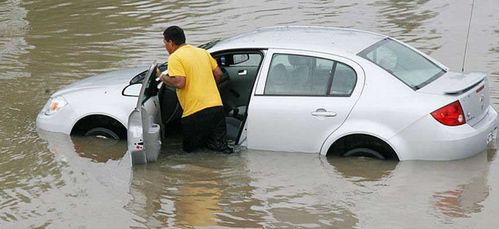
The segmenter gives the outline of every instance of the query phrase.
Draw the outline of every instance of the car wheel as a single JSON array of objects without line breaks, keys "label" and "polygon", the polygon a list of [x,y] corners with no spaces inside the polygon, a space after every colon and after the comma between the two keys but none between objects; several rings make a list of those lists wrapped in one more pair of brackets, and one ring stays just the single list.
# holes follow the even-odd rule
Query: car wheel
[{"label": "car wheel", "polygon": [[385,160],[385,158],[382,154],[375,150],[367,148],[353,148],[355,149],[351,149],[344,153],[343,156],[348,157],[368,157],[383,160]]},{"label": "car wheel", "polygon": [[120,138],[118,134],[117,134],[113,131],[107,128],[103,127],[97,127],[89,130],[83,135],[88,136],[93,136],[97,138],[108,139],[116,140],[120,140]]}]

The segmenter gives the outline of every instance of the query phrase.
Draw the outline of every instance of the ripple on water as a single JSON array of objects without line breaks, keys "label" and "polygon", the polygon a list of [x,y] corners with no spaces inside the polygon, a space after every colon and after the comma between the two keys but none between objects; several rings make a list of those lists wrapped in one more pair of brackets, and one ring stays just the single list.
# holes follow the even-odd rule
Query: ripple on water
[{"label": "ripple on water", "polygon": [[11,2],[0,2],[0,75],[0,79],[10,79],[28,77],[31,75],[23,70],[26,65],[26,63],[21,60],[20,56],[29,52],[33,47],[31,46],[25,41],[24,37],[30,29],[28,21],[24,20],[27,12],[24,8],[20,7],[19,8],[20,2],[16,1]]},{"label": "ripple on water", "polygon": [[[65,135],[42,141],[33,126],[36,114],[52,92],[64,85],[100,72],[166,60],[167,56],[162,43],[162,31],[167,26],[175,24],[185,29],[189,43],[196,45],[218,38],[223,38],[264,26],[291,25],[335,26],[363,29],[390,35],[431,54],[452,69],[461,69],[467,22],[471,1],[450,2],[433,0],[413,1],[293,1],[276,0],[236,1],[155,1],[110,0],[66,1],[26,1],[13,0],[0,2],[0,79],[3,84],[0,122],[0,223],[2,227],[100,228],[112,222],[115,227],[193,227],[198,226],[263,228],[298,227],[383,228],[387,225],[403,228],[410,222],[416,227],[486,227],[494,223],[497,182],[497,162],[492,155],[488,161],[475,159],[448,163],[372,163],[361,160],[331,160],[309,155],[247,151],[232,156],[214,155],[210,153],[181,154],[180,143],[167,146],[168,155],[163,155],[157,163],[131,169],[122,167],[126,145],[109,147],[83,139],[70,139]],[[476,1],[476,13],[472,24],[467,69],[489,72],[492,103],[499,108],[498,38],[496,0]]]}]

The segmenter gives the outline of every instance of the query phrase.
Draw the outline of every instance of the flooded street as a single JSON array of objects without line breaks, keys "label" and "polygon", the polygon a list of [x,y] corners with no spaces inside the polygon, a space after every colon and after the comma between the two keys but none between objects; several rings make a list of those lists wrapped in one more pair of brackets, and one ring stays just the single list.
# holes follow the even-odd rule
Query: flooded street
[{"label": "flooded street", "polygon": [[[268,26],[281,25],[302,25],[356,28],[389,35],[405,42],[432,56],[453,70],[461,71],[472,0],[441,1],[437,0],[337,1],[308,0],[294,1],[206,1],[196,0],[178,1],[86,0],[62,1],[50,0],[38,1],[0,0],[0,82],[3,86],[0,102],[0,228],[189,228],[193,227],[262,228],[499,228],[499,161],[496,148],[464,160],[444,162],[414,161],[380,161],[361,158],[329,158],[308,154],[246,150],[229,156],[203,152],[188,154],[181,153],[179,141],[170,141],[157,163],[131,168],[126,142],[116,142],[38,131],[35,126],[36,116],[51,94],[63,86],[98,73],[135,66],[146,66],[154,61],[163,62],[167,59],[162,40],[162,32],[166,26],[175,24],[185,29],[187,42],[195,45]],[[464,71],[483,71],[489,74],[491,102],[499,110],[499,2],[495,0],[475,0]]]}]

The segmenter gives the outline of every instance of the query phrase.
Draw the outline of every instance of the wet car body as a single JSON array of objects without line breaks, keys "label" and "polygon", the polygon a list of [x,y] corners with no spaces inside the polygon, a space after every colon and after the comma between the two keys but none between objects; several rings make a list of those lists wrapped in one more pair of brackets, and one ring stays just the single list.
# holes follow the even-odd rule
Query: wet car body
[{"label": "wet car body", "polygon": [[[134,68],[109,72],[87,78],[73,83],[55,92],[50,98],[42,109],[37,117],[36,124],[39,129],[70,134],[94,135],[99,133],[93,133],[92,130],[99,129],[107,129],[111,131],[111,135],[101,133],[104,136],[112,138],[118,137],[125,138],[128,115],[134,107],[140,90],[140,84],[132,84],[134,80],[138,81],[145,74],[144,67],[138,67]],[[129,96],[124,95],[125,89],[130,89]]]},{"label": "wet car body", "polygon": [[[411,47],[389,37],[359,30],[317,27],[274,27],[261,29],[205,45],[224,71],[224,81],[219,86],[226,113],[229,139],[236,144],[245,146],[251,149],[277,151],[292,151],[349,156],[367,156],[383,159],[416,160],[451,160],[465,158],[483,151],[497,134],[497,114],[489,102],[488,79],[485,73],[453,73],[439,62]],[[161,147],[161,142],[166,140],[165,129],[172,128],[170,124],[179,118],[178,104],[171,98],[174,94],[156,81],[152,71],[156,65],[152,65],[140,81],[130,82],[128,86],[120,85],[124,96],[126,88],[139,83],[143,84],[138,98],[119,115],[113,115],[128,131],[129,148],[142,164],[156,159]],[[37,121],[44,120],[42,110]],[[38,126],[50,130],[50,124]],[[65,128],[63,132],[70,133],[69,128]],[[130,115],[127,120],[122,114]]]}]

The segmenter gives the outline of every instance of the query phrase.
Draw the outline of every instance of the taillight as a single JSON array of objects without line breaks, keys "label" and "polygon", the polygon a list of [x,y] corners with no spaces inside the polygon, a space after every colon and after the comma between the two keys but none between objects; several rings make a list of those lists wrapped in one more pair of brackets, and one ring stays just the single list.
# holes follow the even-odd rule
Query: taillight
[{"label": "taillight", "polygon": [[461,125],[466,123],[463,110],[459,101],[456,101],[443,107],[431,113],[431,114],[436,120],[445,125],[450,126],[456,126]]}]

